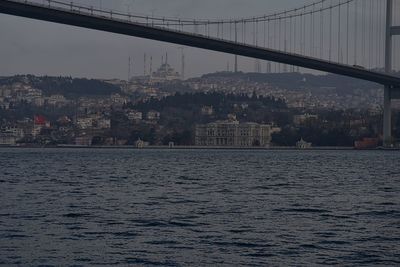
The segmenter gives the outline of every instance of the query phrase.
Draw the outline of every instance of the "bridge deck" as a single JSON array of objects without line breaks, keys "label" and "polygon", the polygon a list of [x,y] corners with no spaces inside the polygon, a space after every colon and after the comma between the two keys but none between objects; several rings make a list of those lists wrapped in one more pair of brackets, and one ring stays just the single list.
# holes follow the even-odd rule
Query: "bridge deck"
[{"label": "bridge deck", "polygon": [[159,27],[153,27],[143,24],[93,15],[86,13],[59,8],[48,7],[43,5],[38,5],[27,2],[22,2],[7,0],[0,0],[0,13],[58,23],[126,35],[171,43],[221,52],[265,60],[307,68],[361,79],[389,86],[398,89],[400,88],[400,78],[394,76],[365,69],[358,67],[341,64],[328,61],[280,51],[242,44],[220,39],[207,37],[200,35],[172,30]]}]

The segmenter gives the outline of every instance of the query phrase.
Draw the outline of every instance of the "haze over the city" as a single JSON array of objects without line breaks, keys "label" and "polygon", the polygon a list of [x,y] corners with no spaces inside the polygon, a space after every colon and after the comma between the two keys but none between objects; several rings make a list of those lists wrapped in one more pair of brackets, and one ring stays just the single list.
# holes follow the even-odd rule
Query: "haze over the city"
[{"label": "haze over the city", "polygon": [[[18,74],[53,75],[70,75],[76,77],[107,78],[117,78],[126,79],[128,70],[128,58],[132,57],[132,75],[139,75],[143,73],[143,60],[144,54],[153,57],[153,66],[158,67],[163,56],[168,52],[169,63],[180,71],[181,57],[179,46],[165,43],[80,28],[4,15],[0,17],[0,34],[2,38],[0,53],[1,60],[0,71],[2,76]],[[266,1],[260,0],[243,1],[235,0],[209,0],[201,1],[189,0],[185,1],[181,0],[166,1],[158,0],[147,1],[143,0],[107,1],[95,0],[87,1],[81,0],[74,3],[78,4],[139,14],[153,14],[159,16],[181,17],[186,18],[232,18],[268,14],[291,7],[304,5],[310,1],[299,0]],[[231,55],[192,48],[185,48],[186,64],[186,76],[189,77],[211,72],[225,70],[228,64],[232,67],[234,60]],[[239,58],[239,70],[248,71],[254,71],[254,59]]]}]

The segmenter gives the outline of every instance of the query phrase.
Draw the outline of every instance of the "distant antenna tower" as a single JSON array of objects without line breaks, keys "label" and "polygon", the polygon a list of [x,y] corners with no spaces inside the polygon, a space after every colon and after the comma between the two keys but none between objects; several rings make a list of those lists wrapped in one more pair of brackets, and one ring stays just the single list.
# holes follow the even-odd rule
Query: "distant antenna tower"
[{"label": "distant antenna tower", "polygon": [[182,54],[182,71],[181,76],[182,74],[182,80],[186,79],[185,78],[185,54]]},{"label": "distant antenna tower", "polygon": [[150,70],[149,68],[150,73],[149,74],[151,78],[153,72],[152,68],[153,62],[152,55],[150,58]]},{"label": "distant antenna tower", "polygon": [[255,61],[254,70],[256,73],[260,73],[261,71],[261,64],[259,59],[256,59]]},{"label": "distant antenna tower", "polygon": [[267,62],[266,65],[266,73],[271,73],[271,62]]},{"label": "distant antenna tower", "polygon": [[237,73],[238,71],[238,57],[236,54],[234,58],[235,59],[234,72]]},{"label": "distant antenna tower", "polygon": [[128,62],[128,77],[127,81],[129,82],[129,81],[131,77],[131,57],[129,57]]},{"label": "distant antenna tower", "polygon": [[181,51],[181,79],[184,80],[185,78],[185,60],[184,47],[179,47],[178,49],[182,50]]},{"label": "distant antenna tower", "polygon": [[146,76],[147,72],[147,57],[145,52],[144,57],[144,69],[143,67],[144,76]]},{"label": "distant antenna tower", "polygon": [[288,69],[286,64],[284,64],[283,67],[283,72],[286,73],[288,72]]}]

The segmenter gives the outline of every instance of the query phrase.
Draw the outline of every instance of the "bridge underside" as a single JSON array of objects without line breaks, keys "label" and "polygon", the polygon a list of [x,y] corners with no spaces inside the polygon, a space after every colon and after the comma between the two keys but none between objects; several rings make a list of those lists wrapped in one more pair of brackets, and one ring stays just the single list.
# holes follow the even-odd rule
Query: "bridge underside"
[{"label": "bridge underside", "polygon": [[361,79],[389,86],[394,90],[400,87],[400,78],[389,75],[351,66],[331,62],[327,61],[279,51],[241,44],[214,38],[208,38],[204,36],[147,26],[143,24],[134,23],[102,17],[56,9],[5,0],[0,1],[0,13],[47,21],[69,25],[138,37],[204,49],[270,61],[302,67]]}]

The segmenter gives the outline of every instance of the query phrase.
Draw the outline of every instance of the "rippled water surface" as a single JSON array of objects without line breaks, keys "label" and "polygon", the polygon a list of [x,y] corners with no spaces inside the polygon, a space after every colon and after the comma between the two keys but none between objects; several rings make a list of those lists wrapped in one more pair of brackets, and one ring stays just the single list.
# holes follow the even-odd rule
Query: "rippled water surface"
[{"label": "rippled water surface", "polygon": [[170,150],[0,149],[0,266],[91,266],[95,265],[142,266],[235,266],[340,265],[355,266],[400,265],[400,152],[392,151],[254,151],[232,150]]}]

